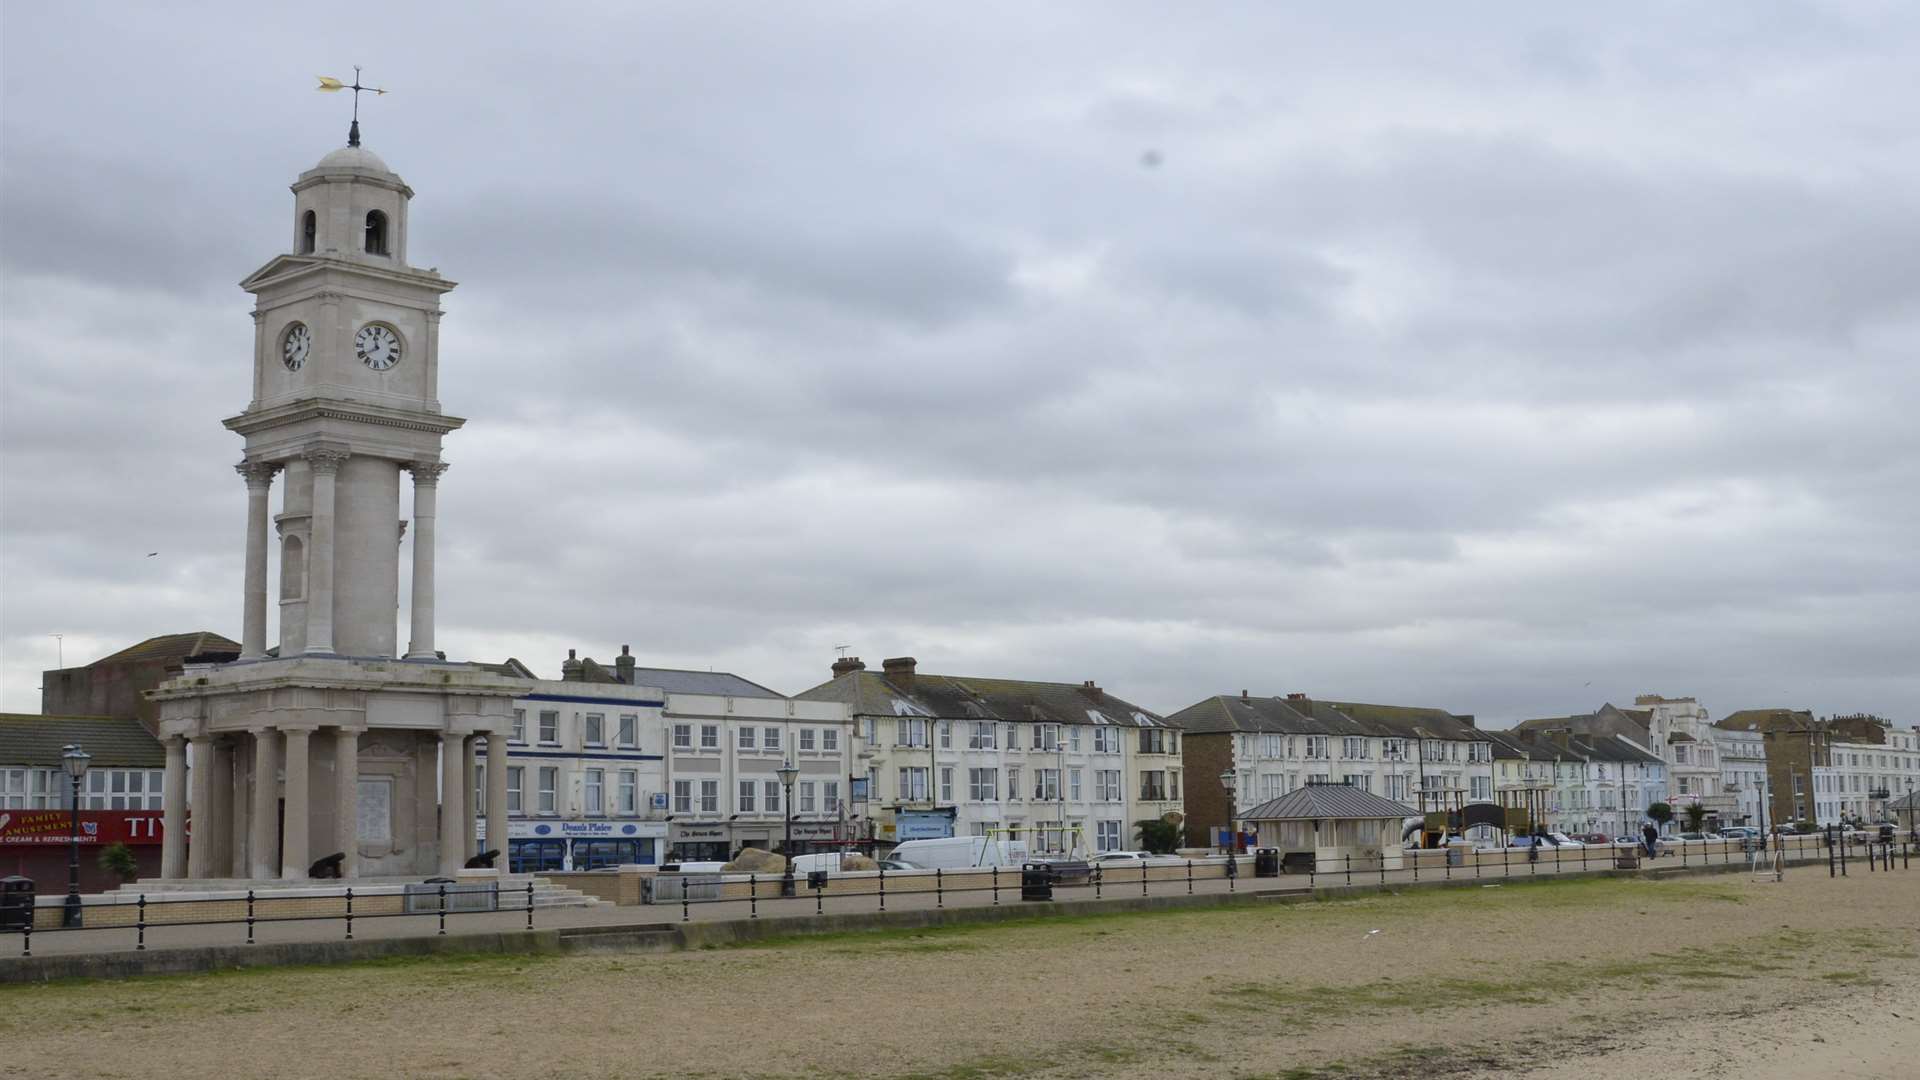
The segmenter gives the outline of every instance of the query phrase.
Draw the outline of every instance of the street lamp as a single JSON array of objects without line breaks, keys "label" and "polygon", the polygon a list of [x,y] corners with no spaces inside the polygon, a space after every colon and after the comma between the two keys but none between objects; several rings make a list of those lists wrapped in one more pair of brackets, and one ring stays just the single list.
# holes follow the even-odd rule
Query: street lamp
[{"label": "street lamp", "polygon": [[1237,808],[1235,797],[1237,777],[1235,770],[1229,769],[1221,774],[1220,780],[1227,796],[1227,840],[1225,845],[1227,857],[1227,875],[1230,879],[1236,875],[1235,850],[1237,846],[1237,836],[1235,832],[1235,812]]},{"label": "street lamp", "polygon": [[794,854],[792,833],[793,813],[792,791],[798,772],[790,758],[775,772],[785,791],[785,801],[783,805],[783,814],[785,821],[784,853],[786,858],[781,887],[781,896],[791,897],[796,895],[793,867]]},{"label": "street lamp", "polygon": [[71,780],[72,793],[70,823],[69,891],[65,903],[62,926],[69,928],[79,927],[82,922],[82,905],[79,888],[79,802],[82,780],[89,766],[90,756],[75,743],[63,748],[62,762]]}]

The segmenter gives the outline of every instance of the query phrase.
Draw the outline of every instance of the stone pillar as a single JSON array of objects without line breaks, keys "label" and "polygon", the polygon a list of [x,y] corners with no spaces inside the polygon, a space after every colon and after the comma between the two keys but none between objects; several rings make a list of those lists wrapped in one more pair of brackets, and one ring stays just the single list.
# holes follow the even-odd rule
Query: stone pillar
[{"label": "stone pillar", "polygon": [[252,730],[254,751],[251,824],[252,833],[249,845],[250,877],[263,880],[277,878],[279,779],[278,774],[280,765],[276,732],[268,727]]},{"label": "stone pillar", "polygon": [[236,733],[229,736],[227,755],[230,762],[232,793],[227,805],[228,811],[230,841],[227,876],[238,879],[245,879],[251,877],[251,810],[253,803],[246,780],[250,773],[250,747],[244,735]]},{"label": "stone pillar", "polygon": [[190,800],[193,833],[188,848],[188,877],[198,879],[211,878],[214,869],[212,857],[218,831],[211,820],[211,787],[213,751],[211,736],[199,735],[191,738],[192,758],[190,772],[191,793]]},{"label": "stone pillar", "polygon": [[272,476],[279,466],[262,462],[243,462],[235,467],[246,483],[248,496],[247,528],[245,547],[243,626],[240,660],[256,660],[266,657],[266,619],[267,597],[269,499]]},{"label": "stone pillar", "polygon": [[440,813],[440,868],[443,876],[453,876],[465,864],[464,845],[459,835],[466,818],[462,797],[465,786],[461,777],[463,758],[462,735],[444,731],[440,737],[441,788]]},{"label": "stone pillar", "polygon": [[411,638],[406,659],[435,659],[434,626],[434,554],[437,481],[448,467],[445,463],[420,461],[408,465],[413,477],[414,504],[412,530],[413,536],[413,563],[411,583]]},{"label": "stone pillar", "polygon": [[[335,500],[335,480],[338,469],[349,455],[343,451],[323,449],[306,452],[304,456],[312,469],[313,483],[308,562],[307,624],[305,654],[333,655]],[[304,874],[305,864],[299,868]]]},{"label": "stone pillar", "polygon": [[163,842],[161,878],[178,880],[187,874],[186,818],[187,796],[186,740],[178,735],[165,739],[166,760],[163,787]]},{"label": "stone pillar", "polygon": [[334,745],[336,788],[335,818],[336,822],[335,845],[345,856],[340,869],[343,878],[358,877],[358,821],[357,814],[358,756],[359,730],[342,727],[335,730]]},{"label": "stone pillar", "polygon": [[285,815],[282,837],[281,877],[288,879],[306,878],[312,860],[309,851],[310,818],[309,787],[309,730],[290,728],[283,732],[285,743]]},{"label": "stone pillar", "polygon": [[508,866],[507,783],[508,762],[505,730],[496,730],[488,734],[487,748],[486,848],[500,852],[494,864],[504,872]]},{"label": "stone pillar", "polygon": [[210,876],[222,878],[229,877],[233,872],[232,862],[233,852],[232,842],[234,790],[233,745],[229,737],[219,737],[213,741],[213,766],[209,780],[209,791],[211,798],[210,824],[219,830],[212,851],[213,861]]},{"label": "stone pillar", "polygon": [[475,843],[478,781],[476,764],[477,754],[477,736],[469,735],[462,740],[463,755],[462,766],[462,795],[463,805],[462,862],[476,853]]}]

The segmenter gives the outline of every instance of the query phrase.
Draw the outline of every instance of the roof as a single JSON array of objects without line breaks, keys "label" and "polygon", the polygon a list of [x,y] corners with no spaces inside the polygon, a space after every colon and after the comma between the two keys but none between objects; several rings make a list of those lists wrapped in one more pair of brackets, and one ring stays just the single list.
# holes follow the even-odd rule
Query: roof
[{"label": "roof", "polygon": [[947,719],[1156,727],[1169,726],[1166,718],[1087,683],[1078,684],[917,673],[910,676],[890,677],[887,673],[859,670],[848,672],[796,696],[800,699],[843,702],[851,706],[854,715],[915,715]]},{"label": "roof", "polygon": [[1342,783],[1306,785],[1236,816],[1247,821],[1354,819],[1366,820],[1399,819],[1418,815],[1418,811],[1399,803]]},{"label": "roof", "polygon": [[1920,791],[1915,791],[1888,802],[1887,810],[1913,810],[1920,809]]},{"label": "roof", "polygon": [[1513,725],[1514,730],[1543,732],[1564,728],[1586,737],[1623,736],[1643,745],[1651,743],[1647,721],[1651,713],[1624,710],[1607,703],[1591,713],[1525,720]]},{"label": "roof", "polygon": [[91,756],[91,766],[155,768],[165,767],[165,747],[135,718],[91,717],[9,713],[0,713],[0,765],[50,766],[60,764],[64,745],[77,744]]},{"label": "roof", "polygon": [[156,659],[184,659],[209,654],[232,654],[227,658],[237,657],[242,648],[240,644],[214,632],[198,631],[152,637],[94,662],[100,664]]},{"label": "roof", "polygon": [[1509,731],[1484,733],[1493,741],[1493,754],[1496,760],[1564,761],[1591,760],[1641,764],[1660,763],[1663,759],[1642,749],[1626,736],[1569,733],[1564,746],[1552,733],[1555,729],[1530,730],[1517,728]]},{"label": "roof", "polygon": [[1814,717],[1810,710],[1782,708],[1761,708],[1734,711],[1713,724],[1714,727],[1732,730],[1763,731],[1778,727],[1785,727],[1791,730],[1805,730],[1813,727]]},{"label": "roof", "polygon": [[505,662],[496,664],[490,663],[478,663],[474,665],[484,670],[507,677],[530,679],[539,678],[526,664],[510,656]]},{"label": "roof", "polygon": [[775,699],[784,699],[785,695],[732,673],[641,667],[635,667],[634,685],[658,688],[666,692],[676,693]]},{"label": "roof", "polygon": [[1168,722],[1193,734],[1247,732],[1477,741],[1485,740],[1486,734],[1468,723],[1466,718],[1434,708],[1318,701],[1299,694],[1284,697],[1217,695],[1168,716]]}]

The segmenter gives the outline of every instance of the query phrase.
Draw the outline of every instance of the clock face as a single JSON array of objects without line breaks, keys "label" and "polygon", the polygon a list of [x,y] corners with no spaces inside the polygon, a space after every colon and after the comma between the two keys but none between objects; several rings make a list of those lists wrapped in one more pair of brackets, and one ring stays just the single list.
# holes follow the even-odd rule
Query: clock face
[{"label": "clock face", "polygon": [[288,327],[283,336],[283,362],[288,371],[298,371],[302,368],[310,350],[312,341],[312,331],[303,323],[295,322]]},{"label": "clock face", "polygon": [[401,343],[396,333],[389,327],[379,324],[367,324],[357,332],[354,341],[357,357],[370,368],[377,371],[385,371],[396,365],[401,357]]}]

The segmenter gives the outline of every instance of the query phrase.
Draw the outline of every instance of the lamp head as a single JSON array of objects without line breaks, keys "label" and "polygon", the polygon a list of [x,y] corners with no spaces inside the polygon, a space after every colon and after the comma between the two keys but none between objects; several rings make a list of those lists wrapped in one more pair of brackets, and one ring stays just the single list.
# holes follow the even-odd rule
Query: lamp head
[{"label": "lamp head", "polygon": [[68,775],[75,780],[82,778],[88,770],[90,755],[85,752],[76,744],[71,744],[64,747],[62,757],[62,761]]}]

